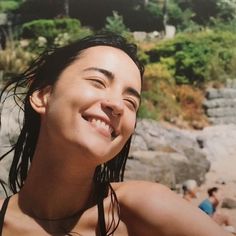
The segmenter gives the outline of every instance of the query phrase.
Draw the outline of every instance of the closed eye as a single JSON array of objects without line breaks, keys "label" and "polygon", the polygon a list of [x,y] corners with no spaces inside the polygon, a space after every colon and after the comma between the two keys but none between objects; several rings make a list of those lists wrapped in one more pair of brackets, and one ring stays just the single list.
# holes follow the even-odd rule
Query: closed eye
[{"label": "closed eye", "polygon": [[127,102],[128,106],[132,109],[136,111],[137,111],[138,107],[138,104],[137,103],[134,99],[130,98],[125,98],[124,101]]},{"label": "closed eye", "polygon": [[96,78],[90,78],[86,80],[89,80],[95,87],[100,88],[106,88],[106,85],[104,81],[100,79]]}]

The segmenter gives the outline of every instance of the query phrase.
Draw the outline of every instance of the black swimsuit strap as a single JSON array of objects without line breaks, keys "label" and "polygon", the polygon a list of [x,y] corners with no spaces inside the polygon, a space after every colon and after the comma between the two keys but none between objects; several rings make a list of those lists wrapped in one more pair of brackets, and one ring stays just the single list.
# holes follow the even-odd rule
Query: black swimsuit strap
[{"label": "black swimsuit strap", "polygon": [[2,235],[2,232],[4,221],[5,216],[7,208],[9,202],[10,196],[6,198],[3,203],[0,213],[0,236]]},{"label": "black swimsuit strap", "polygon": [[106,225],[105,218],[104,213],[105,215],[104,208],[104,202],[103,204],[104,199],[108,194],[108,187],[109,187],[108,183],[97,183],[96,189],[97,187],[96,195],[97,193],[97,198],[98,216],[99,232],[99,236],[107,236],[106,229]]},{"label": "black swimsuit strap", "polygon": [[106,227],[104,213],[103,199],[99,199],[98,204],[97,202],[98,210],[98,217],[100,232],[100,236],[106,236]]}]

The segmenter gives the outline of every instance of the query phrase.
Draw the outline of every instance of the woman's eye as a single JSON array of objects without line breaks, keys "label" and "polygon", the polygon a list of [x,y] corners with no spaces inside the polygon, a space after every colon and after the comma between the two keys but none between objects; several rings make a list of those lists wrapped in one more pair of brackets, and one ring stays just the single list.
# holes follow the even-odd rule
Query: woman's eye
[{"label": "woman's eye", "polygon": [[101,81],[103,80],[95,79],[89,79],[94,86],[98,88],[105,88],[106,86],[105,82]]},{"label": "woman's eye", "polygon": [[137,104],[136,101],[135,101],[132,99],[125,99],[125,100],[131,108],[135,110],[136,112],[137,108]]}]

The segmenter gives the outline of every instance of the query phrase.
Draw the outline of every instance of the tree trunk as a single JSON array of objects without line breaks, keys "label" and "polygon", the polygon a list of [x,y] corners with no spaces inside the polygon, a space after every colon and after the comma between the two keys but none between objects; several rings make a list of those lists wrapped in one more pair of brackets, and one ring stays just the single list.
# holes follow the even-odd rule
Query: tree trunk
[{"label": "tree trunk", "polygon": [[64,6],[65,16],[69,17],[69,0],[64,0]]}]

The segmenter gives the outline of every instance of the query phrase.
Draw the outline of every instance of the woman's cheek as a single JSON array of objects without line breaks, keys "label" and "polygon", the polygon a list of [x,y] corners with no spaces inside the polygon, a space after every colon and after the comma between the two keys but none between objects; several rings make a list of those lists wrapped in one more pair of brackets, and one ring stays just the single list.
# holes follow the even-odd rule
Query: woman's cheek
[{"label": "woman's cheek", "polygon": [[127,136],[130,137],[133,133],[135,129],[136,119],[136,114],[134,115],[135,114],[131,114],[127,120]]},{"label": "woman's cheek", "polygon": [[77,90],[72,92],[69,94],[68,95],[72,98],[71,101],[73,101],[73,106],[76,106],[78,108],[86,108],[95,102],[102,99],[102,95],[91,90],[85,88],[83,89]]}]

